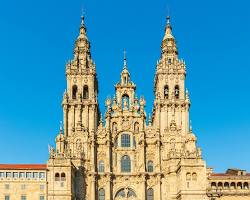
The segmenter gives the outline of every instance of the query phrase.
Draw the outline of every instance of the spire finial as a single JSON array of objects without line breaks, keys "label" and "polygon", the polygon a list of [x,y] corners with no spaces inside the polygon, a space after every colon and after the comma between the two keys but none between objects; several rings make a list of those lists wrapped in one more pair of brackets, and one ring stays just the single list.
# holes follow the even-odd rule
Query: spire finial
[{"label": "spire finial", "polygon": [[84,25],[84,15],[82,13],[81,18],[81,25]]},{"label": "spire finial", "polygon": [[81,12],[81,25],[85,24],[84,23],[84,14],[85,14],[83,6],[82,5]]},{"label": "spire finial", "polygon": [[126,54],[126,50],[124,48],[124,68],[127,68],[127,63]]},{"label": "spire finial", "polygon": [[63,129],[63,124],[61,120],[60,122],[60,133],[62,133]]},{"label": "spire finial", "polygon": [[170,16],[168,15],[166,19],[167,19],[167,24],[170,25]]}]

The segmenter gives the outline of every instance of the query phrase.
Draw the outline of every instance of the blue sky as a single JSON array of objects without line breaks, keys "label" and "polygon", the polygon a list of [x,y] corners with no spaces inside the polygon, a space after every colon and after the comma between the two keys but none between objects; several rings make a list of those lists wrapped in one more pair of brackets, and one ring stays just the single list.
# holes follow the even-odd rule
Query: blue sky
[{"label": "blue sky", "polygon": [[191,115],[193,130],[198,138],[198,145],[203,149],[203,156],[209,166],[214,167],[216,171],[223,171],[230,167],[236,167],[250,170],[249,154],[250,138],[250,80],[249,76],[250,70],[249,48],[250,44],[250,23],[249,2],[241,0],[236,1],[224,0],[196,1],[156,0],[152,1],[138,0],[119,1],[115,0],[98,1],[94,0],[55,1],[47,0],[40,1],[28,0],[6,0],[0,2],[0,89],[1,93],[0,104],[0,163],[45,163],[48,157],[48,144],[53,144],[62,118],[61,100],[65,85],[65,63],[72,57],[73,45],[78,32],[82,6],[85,11],[86,24],[91,45],[92,56],[96,63],[99,82],[99,100],[101,109],[104,114],[104,99],[114,94],[114,84],[118,81],[120,72],[122,68],[123,51],[124,47],[127,52],[128,66],[133,80],[137,85],[137,96],[143,95],[147,101],[147,112],[151,111],[153,99],[153,77],[156,61],[160,56],[160,46],[164,32],[166,15],[170,12],[174,35],[177,39],[180,57],[186,60],[188,74],[186,83],[191,95]]}]

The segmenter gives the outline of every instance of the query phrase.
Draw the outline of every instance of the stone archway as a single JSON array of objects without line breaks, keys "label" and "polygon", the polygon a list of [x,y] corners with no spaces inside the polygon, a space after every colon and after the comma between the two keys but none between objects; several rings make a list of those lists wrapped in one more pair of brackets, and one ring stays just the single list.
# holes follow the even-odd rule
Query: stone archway
[{"label": "stone archway", "polygon": [[140,200],[137,197],[137,196],[134,190],[130,188],[123,188],[119,190],[118,190],[115,196],[115,200]]}]

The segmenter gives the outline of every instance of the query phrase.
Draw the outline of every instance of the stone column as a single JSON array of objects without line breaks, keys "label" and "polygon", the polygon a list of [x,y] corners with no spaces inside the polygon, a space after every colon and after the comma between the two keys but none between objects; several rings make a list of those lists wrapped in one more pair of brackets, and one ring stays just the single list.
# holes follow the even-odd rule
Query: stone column
[{"label": "stone column", "polygon": [[105,190],[106,194],[105,197],[106,195],[106,200],[112,200],[113,199],[112,190],[112,185],[111,187],[112,183],[112,180],[111,175],[108,175],[107,177],[107,181],[106,192]]},{"label": "stone column", "polygon": [[91,198],[90,196],[89,200],[95,200],[96,198],[96,186],[95,188],[96,183],[95,178],[95,174],[92,174],[91,177]]},{"label": "stone column", "polygon": [[142,183],[141,181],[142,187],[141,185],[142,191],[141,190],[142,193],[142,200],[146,200],[146,177],[143,173],[142,178]]}]

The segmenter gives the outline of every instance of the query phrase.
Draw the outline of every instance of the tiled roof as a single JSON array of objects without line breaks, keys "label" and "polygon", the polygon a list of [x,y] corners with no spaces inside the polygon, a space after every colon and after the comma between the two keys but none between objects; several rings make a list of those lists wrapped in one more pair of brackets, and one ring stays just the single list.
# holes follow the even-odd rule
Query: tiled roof
[{"label": "tiled roof", "polygon": [[0,169],[5,170],[13,170],[22,169],[37,170],[45,170],[47,169],[47,165],[45,164],[0,164]]},{"label": "tiled roof", "polygon": [[229,173],[212,173],[209,175],[214,177],[214,176],[218,177],[221,176],[225,177],[234,176],[250,176],[250,173],[248,173],[244,175],[228,174]]}]

